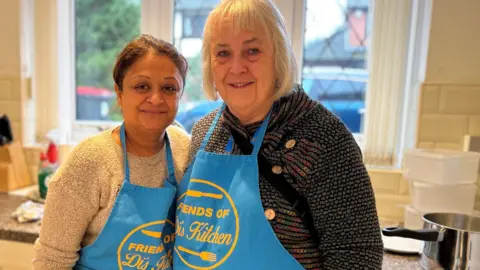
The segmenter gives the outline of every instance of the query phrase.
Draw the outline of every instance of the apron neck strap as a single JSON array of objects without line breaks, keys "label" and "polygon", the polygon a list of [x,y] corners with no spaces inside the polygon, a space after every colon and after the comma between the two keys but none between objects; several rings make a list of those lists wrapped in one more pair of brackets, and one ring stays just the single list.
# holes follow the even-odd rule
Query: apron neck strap
[{"label": "apron neck strap", "polygon": [[259,127],[255,133],[254,138],[254,148],[251,154],[257,156],[260,150],[269,122],[271,116],[272,110],[270,110],[266,117],[263,121],[261,126]]},{"label": "apron neck strap", "polygon": [[167,171],[168,177],[167,175],[167,180],[172,186],[176,186],[177,184],[175,176],[175,170],[174,166],[173,155],[169,138],[167,133],[165,130],[165,136],[164,134],[165,141],[167,166]]},{"label": "apron neck strap", "polygon": [[124,178],[129,184],[130,182],[130,173],[128,161],[128,155],[126,147],[126,140],[125,123],[123,122],[120,129],[120,136],[122,147],[123,152],[124,170]]},{"label": "apron neck strap", "polygon": [[[173,155],[171,148],[170,141],[167,133],[165,130],[165,140],[167,167],[167,181],[170,185],[175,186],[177,185],[174,166]],[[123,151],[124,163],[124,177],[126,182],[130,183],[130,171],[128,161],[128,155],[126,147],[126,138],[125,125],[123,122],[120,129],[120,137]]]},{"label": "apron neck strap", "polygon": [[[271,109],[268,114],[262,123],[262,124],[256,131],[254,135],[254,148],[252,154],[256,156],[259,152],[268,126],[272,111]],[[211,125],[199,149],[200,150],[204,150],[204,149],[212,134],[219,120],[219,119],[226,107],[226,103],[223,103]],[[227,142],[227,146],[228,148],[228,144]]]},{"label": "apron neck strap", "polygon": [[216,114],[216,115],[205,136],[199,149],[199,151],[202,150],[204,150],[214,130],[217,125],[218,121],[224,110],[226,106],[224,102]]}]

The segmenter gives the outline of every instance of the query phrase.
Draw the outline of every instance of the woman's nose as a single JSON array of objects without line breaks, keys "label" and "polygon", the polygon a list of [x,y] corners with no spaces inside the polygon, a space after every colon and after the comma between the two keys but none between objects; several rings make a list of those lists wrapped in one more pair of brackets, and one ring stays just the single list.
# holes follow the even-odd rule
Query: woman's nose
[{"label": "woman's nose", "polygon": [[152,90],[150,95],[148,99],[148,100],[150,103],[155,105],[163,103],[163,94],[161,90],[159,89],[155,89],[153,90]]},{"label": "woman's nose", "polygon": [[244,58],[240,56],[236,56],[232,58],[232,63],[231,67],[230,72],[232,75],[238,75],[246,72],[247,70]]}]

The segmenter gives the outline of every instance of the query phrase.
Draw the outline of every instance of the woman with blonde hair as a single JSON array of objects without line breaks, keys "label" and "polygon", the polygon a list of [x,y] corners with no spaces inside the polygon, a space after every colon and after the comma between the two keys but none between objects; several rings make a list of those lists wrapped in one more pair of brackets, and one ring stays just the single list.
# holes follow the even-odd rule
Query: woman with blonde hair
[{"label": "woman with blonde hair", "polygon": [[178,193],[174,269],[381,269],[383,249],[373,191],[368,174],[362,160],[361,152],[352,135],[341,121],[317,102],[309,98],[299,85],[295,84],[298,71],[282,17],[271,0],[223,0],[209,15],[204,29],[203,50],[203,87],[208,99],[223,98],[223,106],[200,120],[193,128],[190,164],[180,185]]}]

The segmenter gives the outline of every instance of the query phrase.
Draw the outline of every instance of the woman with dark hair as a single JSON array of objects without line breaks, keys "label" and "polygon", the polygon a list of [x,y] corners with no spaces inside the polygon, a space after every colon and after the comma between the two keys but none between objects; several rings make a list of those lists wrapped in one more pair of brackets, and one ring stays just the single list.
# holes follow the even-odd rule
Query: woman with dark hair
[{"label": "woman with dark hair", "polygon": [[174,232],[173,207],[177,183],[182,176],[186,165],[190,138],[182,129],[172,125],[178,109],[179,100],[183,91],[188,65],[184,57],[170,44],[147,35],[143,35],[128,43],[118,57],[113,72],[118,103],[122,110],[124,121],[121,125],[87,139],[77,145],[50,181],[40,236],[35,245],[35,257],[33,263],[35,269],[171,269]]}]

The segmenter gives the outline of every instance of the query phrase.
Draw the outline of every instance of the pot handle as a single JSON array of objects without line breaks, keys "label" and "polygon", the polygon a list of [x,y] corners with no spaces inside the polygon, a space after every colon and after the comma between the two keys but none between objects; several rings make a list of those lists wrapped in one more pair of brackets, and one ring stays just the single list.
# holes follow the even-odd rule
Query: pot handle
[{"label": "pot handle", "polygon": [[434,229],[430,229],[410,230],[405,228],[399,227],[389,227],[382,230],[383,235],[387,236],[398,237],[409,238],[423,241],[432,242],[439,242],[443,240],[444,232]]}]

